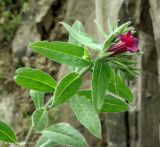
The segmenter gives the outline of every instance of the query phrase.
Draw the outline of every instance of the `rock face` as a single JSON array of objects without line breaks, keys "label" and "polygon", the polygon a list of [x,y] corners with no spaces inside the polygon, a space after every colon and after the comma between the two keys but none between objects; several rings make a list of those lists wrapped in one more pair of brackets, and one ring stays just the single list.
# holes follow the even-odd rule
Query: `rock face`
[{"label": "rock face", "polygon": [[17,63],[21,61],[22,57],[24,57],[26,55],[30,56],[31,51],[28,47],[28,44],[32,42],[37,41],[41,39],[41,37],[38,31],[37,30],[36,24],[31,21],[25,21],[19,28],[13,40],[12,47],[13,54],[15,59]]}]

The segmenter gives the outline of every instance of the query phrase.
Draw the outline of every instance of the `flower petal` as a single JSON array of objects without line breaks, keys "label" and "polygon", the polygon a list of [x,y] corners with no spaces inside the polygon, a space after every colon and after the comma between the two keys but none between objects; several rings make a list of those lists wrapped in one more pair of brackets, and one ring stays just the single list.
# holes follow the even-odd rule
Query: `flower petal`
[{"label": "flower petal", "polygon": [[131,47],[127,47],[128,51],[131,52],[138,52],[139,50],[137,46],[133,46]]},{"label": "flower petal", "polygon": [[119,37],[122,42],[125,42],[125,36],[121,34],[120,33]]},{"label": "flower petal", "polygon": [[132,35],[131,31],[128,31],[126,35],[126,39],[131,39]]},{"label": "flower petal", "polygon": [[137,46],[138,46],[138,42],[139,42],[137,38],[135,37],[133,39],[134,41],[134,45]]}]

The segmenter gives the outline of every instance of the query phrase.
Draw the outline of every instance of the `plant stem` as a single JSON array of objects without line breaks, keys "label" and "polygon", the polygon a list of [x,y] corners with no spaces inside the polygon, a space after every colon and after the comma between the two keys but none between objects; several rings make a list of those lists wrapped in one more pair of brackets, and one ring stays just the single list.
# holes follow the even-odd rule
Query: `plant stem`
[{"label": "plant stem", "polygon": [[27,134],[25,141],[24,147],[28,147],[26,146],[28,145],[33,132],[33,127],[31,126]]},{"label": "plant stem", "polygon": [[94,65],[91,65],[89,66],[80,72],[80,76],[82,76],[88,72],[93,66]]}]

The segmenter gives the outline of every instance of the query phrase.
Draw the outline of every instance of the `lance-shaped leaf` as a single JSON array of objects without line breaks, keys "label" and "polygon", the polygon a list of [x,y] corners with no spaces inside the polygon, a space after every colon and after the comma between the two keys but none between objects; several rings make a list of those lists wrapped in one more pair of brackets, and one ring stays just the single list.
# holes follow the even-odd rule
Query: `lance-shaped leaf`
[{"label": "lance-shaped leaf", "polygon": [[41,131],[45,129],[48,123],[48,114],[46,110],[47,109],[40,108],[42,109],[38,109],[33,113],[32,120],[32,125],[33,129],[38,130],[36,131]]},{"label": "lance-shaped leaf", "polygon": [[[77,32],[85,32],[84,28],[81,22],[79,21],[75,21],[73,25],[72,24],[72,28],[76,29]],[[81,42],[80,44],[75,38],[74,40],[74,36],[73,38],[71,34],[69,34],[69,42],[77,45],[82,46]]]},{"label": "lance-shaped leaf", "polygon": [[44,72],[40,70],[36,69],[29,68],[27,67],[23,67],[25,68],[20,68],[17,70],[16,71],[15,76],[14,78],[16,83],[21,86],[29,89],[45,92],[53,92],[55,88],[56,84],[56,82],[51,76]]},{"label": "lance-shaped leaf", "polygon": [[33,90],[30,90],[30,95],[33,101],[36,108],[37,109],[39,109],[43,107],[44,103],[44,93],[42,92],[37,91]]},{"label": "lance-shaped leaf", "polygon": [[126,100],[130,101],[128,102],[133,102],[134,98],[134,97],[130,89],[126,84],[119,73],[120,72],[116,73],[116,72],[112,70],[112,75],[113,75],[110,81],[109,87],[108,90],[115,94],[116,95],[117,95],[125,99]]},{"label": "lance-shaped leaf", "polygon": [[105,96],[104,103],[101,109],[101,112],[122,112],[127,111],[129,110],[129,106],[125,101],[120,99],[118,96],[114,95],[111,95],[109,94]]},{"label": "lance-shaped leaf", "polygon": [[3,141],[11,143],[16,143],[17,141],[16,136],[14,132],[7,124],[0,120],[0,140]]},{"label": "lance-shaped leaf", "polygon": [[84,137],[74,128],[70,125],[66,123],[58,123],[60,124],[56,124],[42,131],[42,135],[37,144],[36,147],[43,147],[48,146],[46,147],[51,147],[55,145],[63,145],[75,147],[87,147],[88,145]]},{"label": "lance-shaped leaf", "polygon": [[80,96],[84,96],[91,100],[92,100],[92,91],[89,89],[83,89],[85,90],[80,90],[76,93]]},{"label": "lance-shaped leaf", "polygon": [[91,101],[92,100],[87,99],[83,96],[79,97],[80,96],[76,95],[71,98],[73,99],[70,99],[71,106],[74,113],[76,117],[90,132],[94,135],[99,138],[101,138],[101,124],[99,118],[99,116],[94,107]]},{"label": "lance-shaped leaf", "polygon": [[[129,106],[122,98],[117,95],[114,94],[109,91],[106,92],[109,94],[105,95],[105,96],[103,105],[100,112],[121,112],[128,111],[130,107]],[[80,90],[76,93],[80,96],[82,96],[90,100],[91,100],[91,90]]]},{"label": "lance-shaped leaf", "polygon": [[52,60],[56,61],[60,63],[68,64],[68,65],[84,67],[90,65],[90,61],[84,58],[84,48],[70,43],[64,42],[60,42],[56,41],[52,42],[42,41],[37,41],[39,42],[35,42],[30,45],[30,48],[36,52]]},{"label": "lance-shaped leaf", "polygon": [[96,39],[94,39],[90,36],[84,32],[78,31],[74,28],[63,22],[62,23],[65,28],[75,40],[76,40],[80,43],[86,46],[96,50],[101,50],[101,45],[97,44],[98,43],[94,40]]},{"label": "lance-shaped leaf", "polygon": [[103,104],[105,94],[107,89],[109,85],[111,73],[111,68],[109,64],[108,63],[104,63],[103,60],[99,59],[95,61],[94,68],[92,78],[92,97],[93,103],[97,111],[101,111],[100,110]]},{"label": "lance-shaped leaf", "polygon": [[81,76],[77,73],[73,72],[74,73],[71,73],[62,79],[58,85],[57,86],[55,92],[54,98],[53,105],[59,105],[63,103],[73,96],[77,91],[79,88],[81,84],[82,80]]}]

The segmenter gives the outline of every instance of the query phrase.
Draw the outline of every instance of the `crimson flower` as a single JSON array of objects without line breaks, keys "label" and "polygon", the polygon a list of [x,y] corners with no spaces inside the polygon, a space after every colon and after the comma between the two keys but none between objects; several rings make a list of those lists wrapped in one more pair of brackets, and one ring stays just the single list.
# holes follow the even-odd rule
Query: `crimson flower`
[{"label": "crimson flower", "polygon": [[116,44],[111,47],[111,49],[110,47],[108,51],[110,52],[114,52],[114,56],[116,54],[118,54],[129,51],[130,52],[137,52],[139,51],[138,46],[138,39],[136,37],[132,36],[132,34],[130,30],[129,33],[128,31],[126,35],[119,34],[121,35],[119,35],[120,41]]}]

